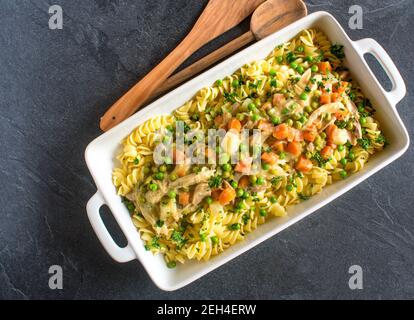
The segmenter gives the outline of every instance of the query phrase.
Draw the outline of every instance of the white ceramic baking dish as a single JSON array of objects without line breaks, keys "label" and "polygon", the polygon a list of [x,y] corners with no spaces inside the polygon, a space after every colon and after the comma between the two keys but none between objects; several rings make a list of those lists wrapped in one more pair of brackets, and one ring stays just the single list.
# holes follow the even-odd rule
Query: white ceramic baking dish
[{"label": "white ceramic baking dish", "polygon": [[[111,130],[94,140],[86,149],[86,162],[98,189],[97,193],[91,198],[87,205],[87,213],[93,228],[102,244],[111,257],[119,262],[126,262],[136,259],[140,261],[156,285],[163,290],[175,290],[188,284],[227,262],[298,221],[338,197],[402,155],[409,146],[409,137],[396,109],[396,104],[404,97],[406,90],[404,82],[399,72],[389,56],[375,40],[367,39],[352,41],[334,17],[325,12],[316,12],[290,25],[278,32],[254,44],[220,64],[159,99]],[[161,255],[155,256],[145,250],[141,239],[131,220],[130,216],[111,182],[111,173],[116,163],[115,156],[119,152],[120,142],[126,136],[139,124],[156,115],[169,113],[189,99],[200,89],[211,84],[217,79],[231,74],[244,64],[267,56],[275,46],[289,40],[306,28],[320,28],[333,43],[339,43],[345,45],[346,64],[366,95],[377,109],[376,116],[380,122],[390,145],[379,153],[373,156],[362,171],[325,188],[323,192],[300,204],[289,208],[287,217],[274,219],[269,221],[247,236],[245,240],[238,243],[207,262],[190,261],[173,269],[168,269]],[[99,210],[104,204],[108,206],[128,241],[128,245],[122,249],[115,243],[106,228],[100,216]],[[384,68],[393,83],[392,90],[388,92],[384,90],[369,68],[363,57],[365,53],[372,53]]]}]

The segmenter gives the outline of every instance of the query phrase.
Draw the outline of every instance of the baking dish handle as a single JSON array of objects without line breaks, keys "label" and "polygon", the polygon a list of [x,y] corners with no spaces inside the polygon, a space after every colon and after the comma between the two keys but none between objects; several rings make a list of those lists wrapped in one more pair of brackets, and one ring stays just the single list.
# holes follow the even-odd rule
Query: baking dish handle
[{"label": "baking dish handle", "polygon": [[365,53],[371,53],[379,62],[383,68],[386,72],[392,83],[392,88],[389,92],[384,90],[384,92],[389,98],[394,106],[405,96],[406,92],[406,87],[403,79],[400,73],[391,58],[381,45],[375,40],[370,38],[366,38],[354,42],[358,49],[358,51],[362,58]]},{"label": "baking dish handle", "polygon": [[93,228],[98,238],[102,244],[105,249],[112,258],[118,262],[122,263],[130,261],[136,259],[136,255],[133,250],[129,243],[125,248],[119,247],[114,241],[112,237],[108,231],[100,215],[100,209],[105,203],[103,198],[99,191],[95,195],[91,197],[87,204],[87,211],[88,217]]}]

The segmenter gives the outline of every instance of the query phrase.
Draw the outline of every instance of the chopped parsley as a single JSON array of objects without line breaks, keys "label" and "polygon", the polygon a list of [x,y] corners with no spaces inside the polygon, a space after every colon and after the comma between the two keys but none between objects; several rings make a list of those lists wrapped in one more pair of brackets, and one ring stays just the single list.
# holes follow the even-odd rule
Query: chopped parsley
[{"label": "chopped parsley", "polygon": [[151,247],[158,249],[160,249],[159,238],[160,237],[153,237],[151,241]]},{"label": "chopped parsley", "polygon": [[315,153],[312,157],[311,159],[317,161],[319,166],[321,167],[325,167],[324,166],[328,161],[330,161],[331,158],[327,159],[324,159],[321,155],[319,151],[317,152],[315,152]]},{"label": "chopped parsley", "polygon": [[186,242],[186,241],[182,234],[179,232],[175,230],[174,230],[171,236],[171,238],[176,244],[178,248],[181,248]]},{"label": "chopped parsley", "polygon": [[345,57],[344,50],[344,46],[339,44],[335,44],[331,46],[330,51],[331,53],[337,57],[337,58],[342,59]]},{"label": "chopped parsley", "polygon": [[274,176],[271,180],[272,185],[276,185],[281,181],[282,177],[280,176],[276,176],[275,178]]},{"label": "chopped parsley", "polygon": [[164,225],[164,221],[163,220],[159,220],[156,222],[156,226],[160,228]]},{"label": "chopped parsley", "polygon": [[348,121],[342,120],[338,120],[334,123],[336,124],[338,128],[342,129],[346,128],[347,124],[348,126]]},{"label": "chopped parsley", "polygon": [[298,194],[298,195],[301,200],[305,201],[309,199],[310,197],[311,196],[307,196],[301,193]]},{"label": "chopped parsley", "polygon": [[246,214],[245,213],[242,217],[244,225],[246,225],[248,222],[250,218],[251,217]]},{"label": "chopped parsley", "polygon": [[367,138],[362,138],[357,140],[360,146],[365,150],[367,150],[371,144],[371,141]]},{"label": "chopped parsley", "polygon": [[235,93],[231,93],[225,92],[223,95],[226,101],[229,102],[235,103],[236,102],[235,97]]},{"label": "chopped parsley", "polygon": [[135,206],[132,201],[128,200],[127,198],[123,197],[122,200],[123,204],[124,203],[128,210],[131,214],[134,213],[135,209]]},{"label": "chopped parsley", "polygon": [[217,175],[218,176],[214,176],[210,178],[209,183],[208,183],[210,188],[219,188],[221,186],[222,182],[222,180],[223,180],[221,176]]},{"label": "chopped parsley", "polygon": [[235,223],[228,226],[229,231],[230,230],[233,231],[240,230],[240,223]]}]

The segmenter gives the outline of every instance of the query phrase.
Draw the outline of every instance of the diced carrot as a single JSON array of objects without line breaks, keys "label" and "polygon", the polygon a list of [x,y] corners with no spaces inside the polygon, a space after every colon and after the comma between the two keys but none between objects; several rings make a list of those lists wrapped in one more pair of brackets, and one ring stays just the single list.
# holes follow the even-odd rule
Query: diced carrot
[{"label": "diced carrot", "polygon": [[282,123],[283,124],[280,124],[273,129],[273,137],[274,137],[279,140],[282,140],[287,138],[289,133],[289,128],[286,124]]},{"label": "diced carrot", "polygon": [[286,150],[287,151],[290,153],[295,156],[299,156],[301,154],[302,148],[300,143],[295,141],[288,143]]},{"label": "diced carrot", "polygon": [[258,123],[258,129],[263,130],[268,130],[272,128],[273,127],[271,123],[269,121],[262,119],[260,119]]},{"label": "diced carrot", "polygon": [[262,107],[263,110],[267,110],[272,108],[272,104],[269,102],[267,102],[263,104]]},{"label": "diced carrot", "polygon": [[296,169],[302,172],[309,172],[312,168],[313,165],[311,161],[305,157],[303,156],[301,156],[298,161],[296,165]]},{"label": "diced carrot", "polygon": [[333,102],[337,102],[340,98],[340,94],[337,92],[335,92],[331,94],[331,101]]},{"label": "diced carrot", "polygon": [[178,177],[183,177],[187,174],[188,170],[188,166],[186,165],[177,165],[175,169],[174,170]]},{"label": "diced carrot", "polygon": [[327,93],[325,93],[321,95],[319,99],[320,104],[324,105],[325,104],[331,103],[331,95]]},{"label": "diced carrot", "polygon": [[232,129],[238,132],[240,132],[240,131],[242,127],[241,123],[238,119],[234,118],[232,118],[229,122],[228,126],[228,130],[231,130]]},{"label": "diced carrot", "polygon": [[317,135],[317,132],[312,130],[307,130],[303,132],[303,136],[304,140],[305,140],[309,142],[313,142],[315,139]]},{"label": "diced carrot", "polygon": [[277,163],[278,157],[275,153],[271,152],[264,152],[261,157],[262,160],[267,163],[272,165],[276,163]]},{"label": "diced carrot", "polygon": [[190,204],[189,203],[190,197],[190,193],[188,192],[180,192],[179,195],[179,204],[184,205]]},{"label": "diced carrot", "polygon": [[333,150],[334,151],[332,147],[330,146],[325,146],[320,152],[321,156],[325,159],[326,159],[330,158],[333,154]]},{"label": "diced carrot", "polygon": [[173,159],[174,163],[178,164],[182,164],[183,163],[185,159],[185,155],[184,151],[176,149],[174,149],[173,154]]},{"label": "diced carrot", "polygon": [[332,71],[332,68],[329,62],[325,61],[327,62],[322,62],[318,63],[318,65],[319,71],[325,74],[329,71],[329,72]]},{"label": "diced carrot", "polygon": [[341,94],[345,92],[347,87],[348,87],[349,83],[345,81],[340,81],[342,82],[338,82],[335,86],[334,84],[333,91],[338,93]]},{"label": "diced carrot", "polygon": [[284,151],[284,146],[285,142],[283,141],[276,141],[272,146],[272,147],[275,151],[279,151],[280,152]]},{"label": "diced carrot", "polygon": [[222,192],[221,189],[217,188],[215,189],[213,189],[211,194],[212,198],[216,201],[218,201],[221,193]]},{"label": "diced carrot", "polygon": [[244,189],[248,187],[249,183],[249,178],[248,176],[244,176],[242,177],[241,177],[238,183],[238,187]]},{"label": "diced carrot", "polygon": [[223,120],[223,116],[219,115],[215,117],[214,122],[216,126],[220,126],[222,124]]},{"label": "diced carrot", "polygon": [[328,126],[325,131],[326,131],[327,138],[328,142],[332,142],[333,141],[338,129],[338,127],[334,124],[332,124]]},{"label": "diced carrot", "polygon": [[252,158],[247,158],[247,159],[239,161],[236,165],[234,170],[237,172],[244,173],[249,173],[251,168],[252,162]]},{"label": "diced carrot", "polygon": [[219,197],[219,200],[220,204],[225,205],[229,203],[235,199],[236,197],[236,192],[233,188],[229,187],[222,191]]}]

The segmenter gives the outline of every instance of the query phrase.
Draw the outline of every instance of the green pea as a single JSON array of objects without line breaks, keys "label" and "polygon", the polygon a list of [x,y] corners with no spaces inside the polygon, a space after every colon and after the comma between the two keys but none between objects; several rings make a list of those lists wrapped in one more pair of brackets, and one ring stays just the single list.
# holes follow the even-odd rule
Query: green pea
[{"label": "green pea", "polygon": [[294,113],[292,116],[293,120],[299,120],[301,116],[299,113]]},{"label": "green pea", "polygon": [[245,115],[241,113],[237,113],[236,117],[239,121],[243,121],[245,117]]},{"label": "green pea", "polygon": [[275,76],[276,75],[276,71],[274,69],[270,69],[269,74],[271,76]]},{"label": "green pea", "polygon": [[326,139],[327,136],[325,132],[321,132],[320,135],[320,136],[322,139]]},{"label": "green pea", "polygon": [[308,151],[309,152],[306,152],[305,156],[307,159],[311,159],[313,156],[313,154],[312,153]]},{"label": "green pea", "polygon": [[152,191],[156,191],[158,189],[158,185],[153,183],[152,183],[149,185],[149,189]]},{"label": "green pea", "polygon": [[148,174],[150,172],[150,168],[146,167],[145,166],[143,170],[144,174]]},{"label": "green pea", "polygon": [[347,159],[346,158],[342,158],[340,161],[341,165],[344,166],[347,164]]},{"label": "green pea", "polygon": [[308,62],[312,62],[313,61],[313,57],[311,56],[306,56],[305,60]]},{"label": "green pea", "polygon": [[220,156],[219,160],[220,164],[227,164],[230,160],[230,156],[226,153],[222,153]]},{"label": "green pea", "polygon": [[276,60],[278,63],[282,63],[283,61],[283,56],[278,56],[276,59]]},{"label": "green pea", "polygon": [[277,80],[275,79],[271,79],[270,83],[271,87],[277,87]]},{"label": "green pea", "polygon": [[256,114],[255,113],[252,117],[252,121],[254,121],[254,122],[259,120],[261,117],[260,115]]},{"label": "green pea", "polygon": [[367,121],[366,117],[360,117],[359,121],[361,125],[365,125],[367,122]]},{"label": "green pea", "polygon": [[281,120],[280,117],[275,116],[271,118],[272,123],[275,125],[276,125],[280,124]]},{"label": "green pea", "polygon": [[304,72],[304,69],[302,65],[301,67],[300,64],[296,69],[297,72],[301,74],[305,73]]},{"label": "green pea", "polygon": [[292,126],[293,124],[293,120],[292,119],[288,119],[286,122],[286,123],[288,126]]},{"label": "green pea", "polygon": [[162,172],[158,172],[155,174],[155,178],[158,180],[163,180],[164,178],[164,173]]},{"label": "green pea", "polygon": [[233,188],[235,189],[239,186],[238,185],[237,181],[232,180],[230,184],[232,187]]},{"label": "green pea", "polygon": [[176,266],[176,262],[175,261],[171,261],[167,263],[167,267],[171,269],[175,268]]},{"label": "green pea", "polygon": [[226,172],[230,171],[232,168],[230,164],[228,163],[222,165],[222,169]]},{"label": "green pea", "polygon": [[299,98],[302,100],[306,100],[308,97],[308,95],[304,92],[300,94]]},{"label": "green pea", "polygon": [[270,198],[270,202],[272,203],[276,203],[277,201],[276,197],[275,196],[271,196]]},{"label": "green pea", "polygon": [[265,179],[264,178],[260,176],[260,177],[257,178],[256,184],[259,185],[263,185],[265,183]]},{"label": "green pea", "polygon": [[238,188],[236,192],[238,198],[239,197],[240,198],[241,196],[242,198],[244,194],[244,190],[242,188]]},{"label": "green pea", "polygon": [[253,103],[249,103],[248,106],[248,110],[251,111],[255,110],[256,109],[256,105]]},{"label": "green pea", "polygon": [[235,87],[235,88],[239,86],[239,81],[236,79],[232,81],[232,86]]},{"label": "green pea", "polygon": [[345,148],[344,145],[338,145],[337,149],[338,149],[339,152],[342,152],[344,149]]},{"label": "green pea", "polygon": [[315,101],[314,100],[311,104],[312,109],[314,110],[318,108],[319,107],[319,103]]},{"label": "green pea", "polygon": [[246,152],[248,150],[248,146],[246,144],[242,143],[241,142],[239,149],[240,147],[240,151],[242,152]]},{"label": "green pea", "polygon": [[170,177],[169,177],[171,181],[174,181],[178,178],[176,174],[174,173],[170,174]]},{"label": "green pea", "polygon": [[355,158],[355,156],[353,152],[351,150],[348,155],[348,157],[352,162]]},{"label": "green pea", "polygon": [[342,179],[346,178],[347,176],[347,172],[344,170],[340,172],[340,175]]},{"label": "green pea", "polygon": [[176,197],[176,192],[172,191],[169,191],[168,193],[168,197],[172,199],[175,199]]},{"label": "green pea", "polygon": [[293,186],[291,184],[287,184],[289,185],[286,185],[286,189],[289,193],[290,192],[293,190]]},{"label": "green pea", "polygon": [[292,69],[296,69],[298,67],[297,63],[293,62],[292,63],[291,61],[290,66]]},{"label": "green pea", "polygon": [[259,212],[260,216],[265,217],[267,216],[267,213],[265,209],[260,209]]},{"label": "green pea", "polygon": [[346,126],[346,129],[351,130],[354,128],[354,124],[352,122],[348,122]]},{"label": "green pea", "polygon": [[252,176],[251,175],[249,179],[252,184],[255,184],[257,180],[257,177],[253,175]]},{"label": "green pea", "polygon": [[225,171],[226,172],[223,172],[222,176],[224,176],[222,177],[226,179],[230,178],[231,175],[229,171]]},{"label": "green pea", "polygon": [[303,128],[302,127],[302,123],[299,121],[295,121],[294,124],[294,128],[299,129]]},{"label": "green pea", "polygon": [[216,80],[216,84],[217,86],[221,86],[223,82],[221,81],[223,80],[220,79]]},{"label": "green pea", "polygon": [[315,73],[318,72],[319,68],[318,70],[318,66],[314,65],[311,66],[311,71]]},{"label": "green pea", "polygon": [[313,111],[311,107],[310,106],[306,106],[304,109],[306,112],[311,113]]},{"label": "green pea", "polygon": [[304,51],[304,47],[302,46],[298,46],[297,49],[298,52],[303,52]]},{"label": "green pea", "polygon": [[262,166],[263,170],[268,170],[270,166],[269,164],[265,163],[263,163]]},{"label": "green pea", "polygon": [[210,205],[213,201],[212,197],[209,196],[207,197],[206,198],[207,205],[208,203]]},{"label": "green pea", "polygon": [[303,115],[302,115],[299,120],[303,125],[307,120],[307,118]]},{"label": "green pea", "polygon": [[167,166],[166,165],[162,165],[159,167],[159,171],[162,172],[166,172],[167,170]]}]

